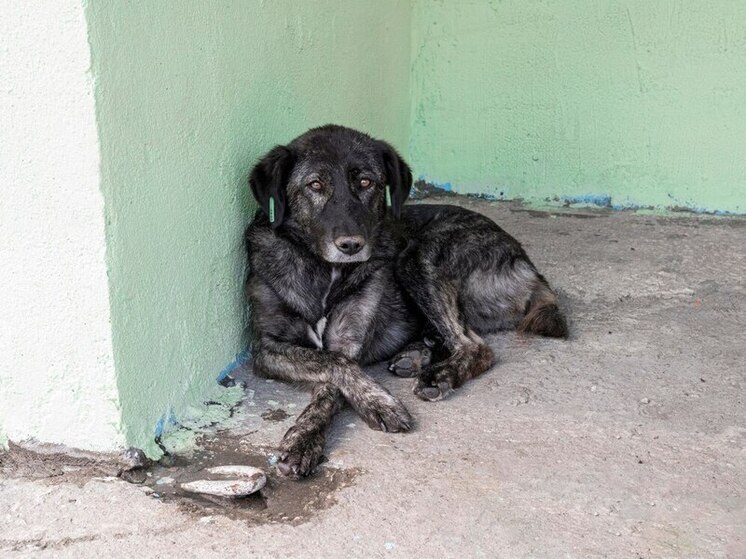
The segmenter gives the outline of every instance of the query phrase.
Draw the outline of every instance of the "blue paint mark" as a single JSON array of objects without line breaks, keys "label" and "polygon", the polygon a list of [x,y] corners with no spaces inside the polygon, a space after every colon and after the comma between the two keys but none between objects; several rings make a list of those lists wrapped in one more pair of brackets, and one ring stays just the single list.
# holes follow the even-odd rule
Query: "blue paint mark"
[{"label": "blue paint mark", "polygon": [[395,549],[396,548],[396,544],[392,542],[386,542],[384,543],[384,547],[387,551],[391,551]]},{"label": "blue paint mark", "polygon": [[447,192],[453,192],[453,188],[451,182],[439,183],[430,180],[424,175],[419,175],[417,181],[418,182],[423,183],[428,187]]},{"label": "blue paint mark", "polygon": [[630,210],[655,209],[651,206],[647,206],[636,204],[630,202],[624,203],[613,202],[612,196],[607,194],[583,194],[585,195],[568,196],[564,196],[559,199],[564,205],[575,205],[594,206],[612,209],[613,211]]},{"label": "blue paint mark", "polygon": [[219,383],[229,375],[230,373],[244,365],[251,357],[251,351],[247,349],[236,354],[235,359],[230,363],[221,371],[216,380]]},{"label": "blue paint mark", "polygon": [[165,417],[162,417],[158,419],[158,420],[155,427],[155,438],[158,439],[163,433],[164,429]]},{"label": "blue paint mark", "polygon": [[[702,214],[729,217],[736,217],[746,215],[745,213],[712,209],[693,205],[684,202],[677,205],[663,207],[659,206],[648,206],[629,202],[621,203],[613,201],[611,196],[606,194],[584,194],[586,195],[568,196],[564,196],[558,199],[564,204],[569,205],[575,204],[610,208],[615,211],[626,210],[646,210],[663,209],[671,212],[682,211],[688,211],[697,214]],[[676,202],[674,197],[669,194],[669,198]]]},{"label": "blue paint mark", "polygon": [[[574,205],[604,207],[615,211],[626,210],[660,210],[672,212],[682,211],[689,211],[693,213],[727,217],[735,217],[746,216],[746,212],[738,208],[734,211],[706,208],[677,200],[669,192],[668,196],[673,203],[665,206],[661,205],[657,206],[633,203],[628,201],[622,202],[615,201],[610,194],[587,193],[578,195],[556,196],[542,200],[550,206],[559,202],[567,206]],[[416,200],[441,191],[456,195],[451,182],[437,182],[424,175],[419,175],[410,197]],[[526,203],[533,206],[541,201],[530,197],[526,199],[520,196],[513,196],[503,187],[498,193],[497,188],[486,187],[495,192],[460,192],[459,195],[490,201],[502,201],[509,200]],[[467,187],[461,184],[462,190]]]},{"label": "blue paint mark", "polygon": [[[485,187],[495,192],[465,192],[459,193],[455,192],[451,182],[438,182],[430,179],[424,175],[419,175],[412,193],[414,199],[434,193],[433,191],[441,191],[452,194],[459,194],[470,197],[490,201],[502,201],[510,198],[506,193],[507,189],[503,188],[498,190],[499,186]],[[516,200],[521,200],[521,198],[516,198]]]},{"label": "blue paint mark", "polygon": [[[235,359],[224,368],[219,374],[216,380],[219,383],[234,371],[244,365],[251,357],[251,351],[247,349],[236,354]],[[176,417],[172,408],[167,413],[160,417],[155,426],[155,437],[157,441],[168,428],[178,424]]]},{"label": "blue paint mark", "polygon": [[157,423],[155,429],[155,437],[157,441],[163,434],[167,427],[173,426],[177,424],[176,418],[173,410],[169,410],[169,412],[160,418]]},{"label": "blue paint mark", "polygon": [[604,207],[612,207],[612,196],[605,194],[583,194],[585,195],[569,196],[563,196],[561,199],[564,204],[580,204]]}]

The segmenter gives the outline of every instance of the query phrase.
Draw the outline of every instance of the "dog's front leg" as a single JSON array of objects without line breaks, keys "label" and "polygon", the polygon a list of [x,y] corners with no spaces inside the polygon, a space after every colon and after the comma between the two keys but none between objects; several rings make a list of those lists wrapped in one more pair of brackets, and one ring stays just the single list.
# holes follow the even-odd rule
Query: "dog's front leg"
[{"label": "dog's front leg", "polygon": [[334,416],[343,405],[344,399],[340,390],[331,383],[322,383],[316,385],[313,391],[311,401],[297,419],[295,423],[285,434],[278,448],[278,468],[283,475],[296,479],[309,475],[320,461],[326,441],[326,433]]},{"label": "dog's front leg", "polygon": [[254,370],[259,375],[289,382],[300,382],[316,384],[329,383],[336,387],[365,422],[373,429],[394,432],[408,431],[411,427],[412,419],[406,408],[385,389],[364,373],[357,363],[342,354],[332,351],[320,351],[270,340],[263,340],[254,357]]}]

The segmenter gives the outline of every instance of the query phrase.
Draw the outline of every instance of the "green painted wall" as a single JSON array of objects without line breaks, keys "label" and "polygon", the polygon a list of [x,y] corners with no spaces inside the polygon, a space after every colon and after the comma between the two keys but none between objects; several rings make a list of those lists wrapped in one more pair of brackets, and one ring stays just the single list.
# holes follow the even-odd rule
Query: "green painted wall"
[{"label": "green painted wall", "polygon": [[612,206],[683,206],[699,209],[746,213],[746,12],[742,0],[705,2],[669,0],[459,1],[415,0],[412,20],[412,126],[409,154],[417,172],[436,184],[450,183],[458,192],[475,192],[542,203],[547,199],[605,200],[609,196]]},{"label": "green painted wall", "polygon": [[106,209],[109,278],[115,362],[127,441],[156,455],[152,432],[159,419],[172,411],[178,419],[214,390],[217,373],[244,347],[242,289],[244,263],[241,233],[252,211],[246,180],[252,163],[275,143],[287,141],[311,126],[334,122],[362,128],[405,149],[409,134],[409,105],[410,3],[396,0],[316,1],[168,1],[114,2],[89,0],[87,11],[102,162],[102,178]]},{"label": "green painted wall", "polygon": [[410,158],[416,173],[437,184],[451,184],[455,190],[546,203],[546,199],[603,200],[619,206],[679,206],[736,212],[746,212],[746,65],[746,13],[739,2],[523,1],[357,0],[353,1],[173,0],[121,2],[89,0],[86,7],[100,147],[115,366],[127,440],[154,455],[153,431],[160,418],[194,416],[196,406],[215,391],[215,376],[245,344],[242,290],[244,260],[241,233],[253,210],[245,179],[254,161],[275,143],[289,140],[309,127],[330,122],[351,125],[388,139]]}]

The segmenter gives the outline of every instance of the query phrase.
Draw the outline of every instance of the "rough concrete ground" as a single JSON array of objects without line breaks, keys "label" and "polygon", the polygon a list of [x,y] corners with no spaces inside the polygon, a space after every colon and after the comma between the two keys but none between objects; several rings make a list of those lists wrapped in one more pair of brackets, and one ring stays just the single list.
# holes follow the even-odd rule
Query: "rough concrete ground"
[{"label": "rough concrete ground", "polygon": [[[402,435],[373,432],[347,410],[337,419],[322,474],[356,471],[350,485],[317,489],[328,492],[328,506],[311,505],[305,517],[285,520],[233,518],[155,498],[143,487],[108,478],[0,479],[0,555],[6,557],[407,557],[675,558],[746,557],[746,334],[746,219],[695,216],[665,217],[587,210],[529,211],[514,205],[448,198],[490,215],[524,244],[535,263],[560,292],[572,324],[573,338],[565,342],[500,335],[491,340],[502,361],[491,371],[442,403],[424,403],[410,393],[411,380],[392,378],[380,367],[373,372],[407,404],[417,421],[415,432]],[[249,391],[230,432],[220,434],[212,443],[240,440],[255,450],[278,441],[308,398],[291,387],[249,378]]]}]

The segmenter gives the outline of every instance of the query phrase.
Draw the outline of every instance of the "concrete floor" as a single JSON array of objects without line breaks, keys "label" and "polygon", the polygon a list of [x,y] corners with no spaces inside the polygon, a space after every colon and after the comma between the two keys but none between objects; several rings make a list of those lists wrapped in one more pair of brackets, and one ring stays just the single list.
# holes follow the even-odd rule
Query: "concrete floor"
[{"label": "concrete floor", "polygon": [[[746,219],[693,216],[663,217],[588,210],[529,211],[515,205],[449,198],[488,214],[523,243],[536,264],[561,294],[572,324],[573,338],[566,342],[501,335],[491,340],[502,360],[494,369],[442,403],[424,403],[410,394],[411,381],[391,377],[380,367],[374,372],[406,403],[418,422],[414,432],[402,436],[371,431],[348,410],[337,420],[318,486],[301,485],[296,501],[303,513],[285,520],[217,513],[154,497],[150,489],[109,478],[62,475],[42,480],[0,478],[0,554],[4,557],[346,557],[741,558],[746,557],[746,283]],[[240,440],[254,450],[277,442],[307,398],[290,387],[249,378],[249,396],[237,411],[230,430],[215,439]],[[332,486],[322,481],[344,473],[346,482]],[[278,495],[295,490],[273,481]]]}]

